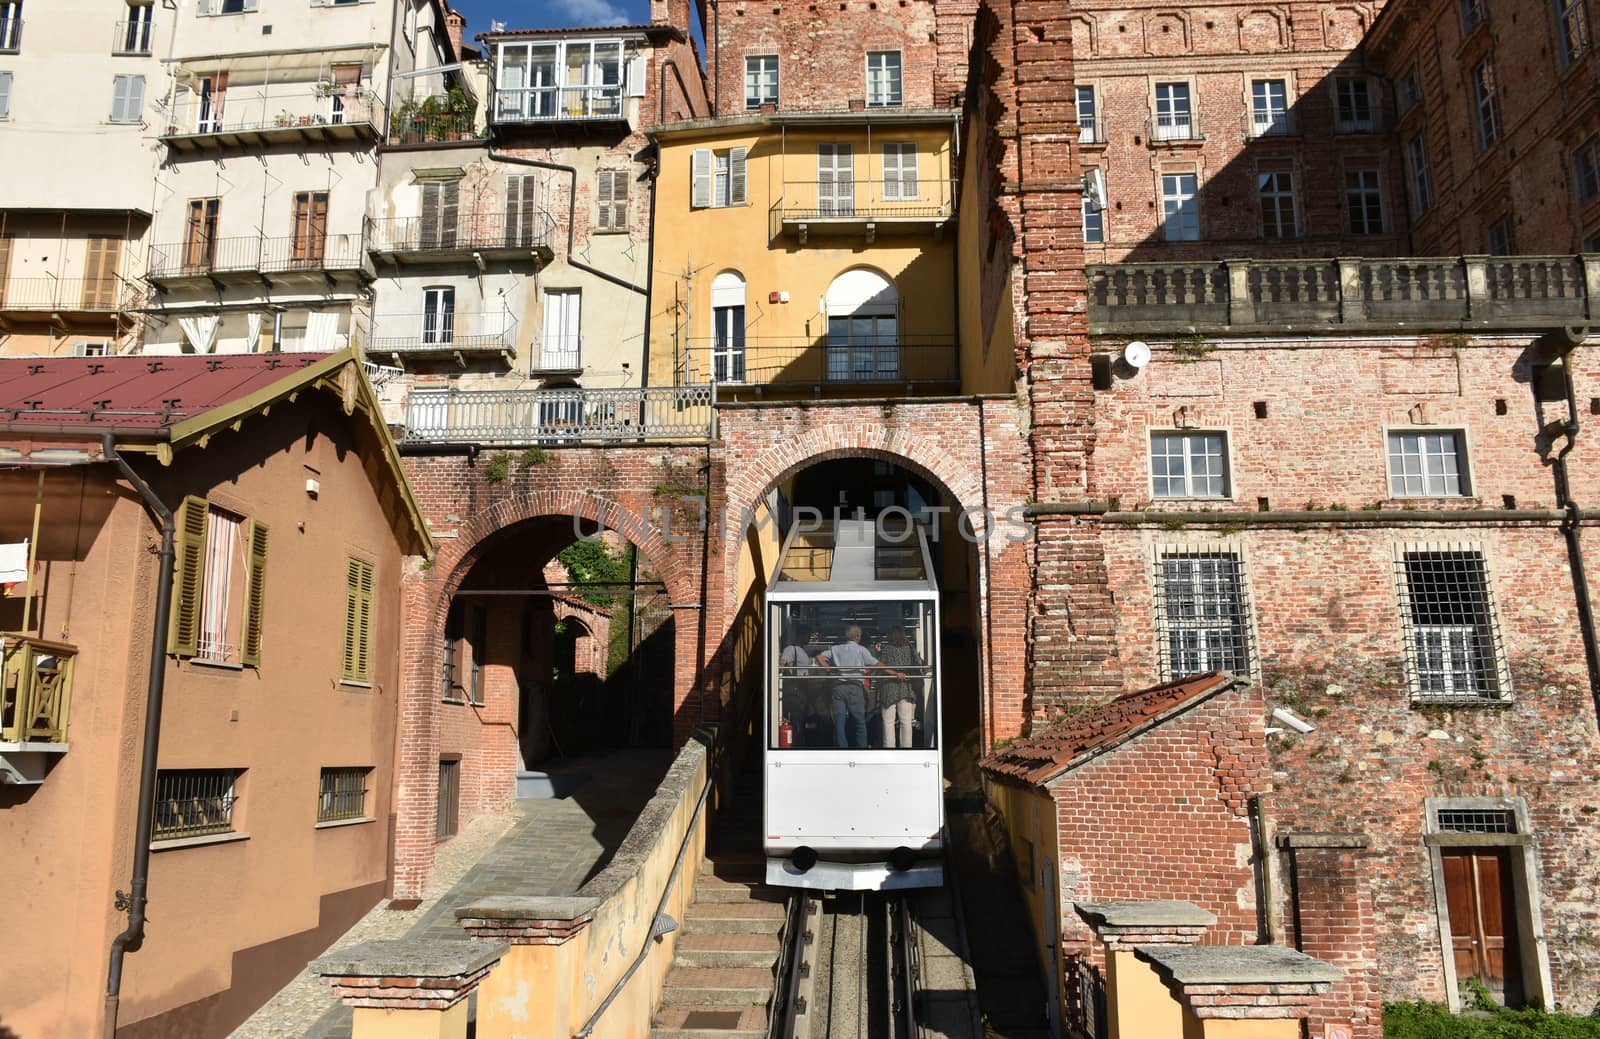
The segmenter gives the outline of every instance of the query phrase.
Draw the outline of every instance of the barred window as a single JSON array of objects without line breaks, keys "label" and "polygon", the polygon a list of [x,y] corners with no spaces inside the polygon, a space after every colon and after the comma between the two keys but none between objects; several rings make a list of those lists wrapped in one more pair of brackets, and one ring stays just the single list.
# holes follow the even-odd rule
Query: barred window
[{"label": "barred window", "polygon": [[1398,579],[1407,659],[1413,694],[1417,699],[1467,701],[1501,699],[1510,690],[1502,668],[1503,646],[1493,609],[1484,559],[1480,551],[1466,546],[1420,546],[1400,553]]},{"label": "barred window", "polygon": [[1155,498],[1224,498],[1230,495],[1225,432],[1173,432],[1152,434],[1152,487]]},{"label": "barred window", "polygon": [[241,771],[232,769],[208,769],[204,770],[160,770],[157,777],[154,804],[152,840],[160,841],[227,833],[234,831],[233,813],[236,802],[236,783]]},{"label": "barred window", "polygon": [[1444,808],[1435,809],[1435,832],[1478,834],[1512,834],[1517,832],[1513,811],[1499,809],[1488,809]]},{"label": "barred window", "polygon": [[1389,470],[1391,495],[1395,497],[1435,497],[1460,496],[1469,493],[1461,433],[1454,431],[1398,431],[1388,435]]},{"label": "barred window", "polygon": [[1165,551],[1157,560],[1156,613],[1163,678],[1172,679],[1218,669],[1246,675],[1251,671],[1249,612],[1241,560],[1234,552],[1222,549]]},{"label": "barred window", "polygon": [[323,822],[360,819],[365,818],[366,781],[369,768],[325,768],[321,770],[317,822]]}]

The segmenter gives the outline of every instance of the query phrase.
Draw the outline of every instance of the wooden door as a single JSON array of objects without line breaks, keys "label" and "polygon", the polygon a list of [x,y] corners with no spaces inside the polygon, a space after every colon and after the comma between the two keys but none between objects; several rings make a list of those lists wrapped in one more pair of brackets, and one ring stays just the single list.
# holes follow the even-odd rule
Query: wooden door
[{"label": "wooden door", "polygon": [[302,192],[295,195],[293,258],[297,264],[310,265],[321,261],[325,254],[326,230],[329,196],[327,192]]},{"label": "wooden door", "polygon": [[110,236],[92,236],[87,239],[86,263],[82,297],[82,309],[95,311],[115,309],[117,294],[117,278],[121,240]]},{"label": "wooden door", "polygon": [[220,199],[192,199],[189,204],[188,222],[186,238],[184,266],[192,270],[205,271],[212,267],[215,261]]},{"label": "wooden door", "polygon": [[1441,851],[1447,898],[1453,954],[1458,983],[1476,977],[1498,1002],[1507,1005],[1521,1004],[1523,995],[1516,941],[1517,932],[1509,850],[1505,849],[1454,849]]},{"label": "wooden door", "polygon": [[9,235],[0,235],[0,302],[4,301],[6,293],[13,236]]}]

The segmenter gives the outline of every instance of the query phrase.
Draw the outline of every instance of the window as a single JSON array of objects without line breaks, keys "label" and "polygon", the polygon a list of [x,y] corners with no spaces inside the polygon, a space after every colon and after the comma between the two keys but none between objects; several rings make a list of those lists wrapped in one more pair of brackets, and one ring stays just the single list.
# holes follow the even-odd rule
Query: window
[{"label": "window", "polygon": [[7,120],[10,116],[9,110],[13,79],[13,74],[8,71],[0,71],[0,120]]},{"label": "window", "polygon": [[1589,46],[1588,27],[1583,0],[1553,0],[1561,43],[1561,54],[1563,66],[1567,66],[1582,56]]},{"label": "window", "polygon": [[1574,180],[1579,203],[1585,205],[1600,196],[1600,135],[1590,137],[1579,146],[1574,155]]},{"label": "window", "polygon": [[1286,171],[1258,173],[1258,192],[1261,206],[1262,224],[1262,237],[1268,239],[1288,239],[1297,237],[1296,212],[1293,175]]},{"label": "window", "polygon": [[1469,493],[1462,447],[1465,435],[1454,431],[1401,431],[1388,433],[1388,446],[1390,490],[1392,497],[1444,497],[1459,496]]},{"label": "window", "polygon": [[238,799],[236,788],[241,771],[231,769],[170,770],[158,770],[155,789],[151,841],[164,841],[231,833],[235,831],[233,813]]},{"label": "window", "polygon": [[459,789],[460,763],[459,759],[441,759],[439,765],[439,775],[436,818],[436,838],[441,841],[450,838],[457,833],[459,822]]},{"label": "window", "polygon": [[459,180],[444,181],[428,181],[421,184],[421,213],[419,231],[419,246],[424,249],[452,249],[456,247],[458,232]]},{"label": "window", "polygon": [[197,13],[202,16],[206,15],[217,14],[227,15],[253,12],[258,9],[258,0],[197,0]]},{"label": "window", "polygon": [[222,128],[222,118],[228,77],[228,73],[220,73],[215,76],[200,77],[198,84],[198,103],[195,108],[196,114],[195,132],[203,134],[220,132]]},{"label": "window", "polygon": [[1077,118],[1080,129],[1079,143],[1083,144],[1104,142],[1100,132],[1096,95],[1094,86],[1080,86],[1076,86],[1076,106]]},{"label": "window", "polygon": [[549,43],[499,44],[494,115],[497,119],[510,121],[578,119],[619,116],[622,112],[624,66],[623,43],[619,40],[574,40]]},{"label": "window", "polygon": [[540,366],[544,371],[581,369],[581,291],[576,289],[545,290],[541,334]]},{"label": "window", "polygon": [[455,289],[447,285],[424,288],[423,324],[421,338],[424,345],[445,345],[453,343],[455,300]]},{"label": "window", "polygon": [[294,197],[292,252],[292,261],[295,266],[306,267],[315,267],[325,259],[326,249],[329,193],[325,191],[298,192]]},{"label": "window", "polygon": [[1410,140],[1407,146],[1413,205],[1419,215],[1432,207],[1433,201],[1430,166],[1425,143],[1420,134]]},{"label": "window", "polygon": [[1226,435],[1222,432],[1172,432],[1151,434],[1152,491],[1155,498],[1225,498],[1230,496]]},{"label": "window", "polygon": [[1163,231],[1165,240],[1170,241],[1198,240],[1200,236],[1197,191],[1197,175],[1192,173],[1162,174]]},{"label": "window", "polygon": [[469,701],[473,706],[483,706],[486,702],[486,691],[485,686],[487,646],[487,608],[477,603],[467,607],[467,644],[471,659],[471,667],[467,689]]},{"label": "window", "polygon": [[212,662],[256,666],[260,663],[268,525],[213,507],[203,497],[186,496],[177,516],[172,614],[169,626],[168,653]]},{"label": "window", "polygon": [[1486,16],[1485,0],[1460,0],[1461,15],[1463,35],[1469,34],[1486,21]]},{"label": "window", "polygon": [[1506,256],[1513,255],[1515,251],[1513,232],[1509,216],[1503,216],[1488,225],[1486,232],[1486,245],[1488,254],[1494,256]]},{"label": "window", "polygon": [[1413,696],[1420,700],[1495,700],[1510,691],[1500,665],[1503,649],[1492,603],[1482,552],[1458,545],[1411,547],[1399,553],[1398,577],[1405,646]]},{"label": "window", "polygon": [[366,819],[365,801],[367,776],[370,770],[366,768],[322,768],[320,775],[320,784],[317,813],[317,823]]},{"label": "window", "polygon": [[20,44],[22,25],[22,0],[0,0],[0,52],[15,52],[20,50]]},{"label": "window", "polygon": [[1345,170],[1345,197],[1349,220],[1350,233],[1357,235],[1380,234],[1384,229],[1381,185],[1379,171],[1374,169]]},{"label": "window", "polygon": [[1248,675],[1252,668],[1248,609],[1241,562],[1236,553],[1226,549],[1187,549],[1166,551],[1159,556],[1154,598],[1163,676],[1168,680],[1215,670]]},{"label": "window", "polygon": [[724,151],[713,151],[709,149],[695,149],[692,155],[692,175],[691,208],[718,208],[746,204],[746,148],[735,148]]},{"label": "window", "polygon": [[346,610],[342,659],[342,679],[347,682],[366,683],[371,681],[371,640],[374,576],[373,565],[369,562],[349,556],[347,564]]},{"label": "window", "polygon": [[117,52],[122,54],[147,55],[151,52],[151,34],[153,15],[153,3],[131,4],[128,9],[128,20],[119,27]]},{"label": "window", "polygon": [[74,348],[74,355],[82,357],[103,357],[109,355],[109,342],[101,341],[80,341]]},{"label": "window", "polygon": [[123,240],[107,235],[89,235],[86,240],[85,261],[85,272],[81,302],[85,310],[115,310],[119,294],[118,270]]},{"label": "window", "polygon": [[532,174],[507,176],[505,215],[506,242],[509,247],[530,247],[541,242],[544,230],[539,224],[540,203],[539,199],[540,179]]},{"label": "window", "polygon": [[746,381],[746,362],[745,317],[746,287],[743,278],[735,272],[723,272],[717,276],[712,285],[713,336],[711,366],[711,376],[717,383],[742,383]]},{"label": "window", "polygon": [[464,703],[466,698],[457,691],[461,689],[459,660],[463,633],[463,603],[453,600],[448,608],[442,651],[442,681],[441,700],[448,703]]},{"label": "window", "polygon": [[1159,141],[1174,140],[1187,140],[1195,137],[1190,97],[1190,89],[1188,83],[1157,83],[1156,88],[1156,117],[1154,139]]},{"label": "window", "polygon": [[873,382],[898,380],[900,370],[898,324],[898,294],[892,282],[880,272],[866,268],[858,268],[843,273],[831,283],[825,298],[827,322],[827,378],[831,381]]},{"label": "window", "polygon": [[142,121],[145,80],[143,76],[119,75],[114,77],[114,86],[112,107],[110,121],[114,123],[137,123]]},{"label": "window", "polygon": [[1364,78],[1341,77],[1336,80],[1337,132],[1344,133],[1370,132],[1375,129],[1375,108],[1370,81]]},{"label": "window", "polygon": [[1500,137],[1500,115],[1493,68],[1487,57],[1475,66],[1471,74],[1472,91],[1480,146],[1485,149],[1494,145]]},{"label": "window", "polygon": [[819,216],[850,216],[854,214],[853,152],[852,145],[845,143],[825,143],[818,145],[818,164],[817,209]]},{"label": "window", "polygon": [[745,59],[745,107],[751,110],[758,109],[764,104],[777,104],[779,97],[778,58],[775,54],[764,56],[750,56]]},{"label": "window", "polygon": [[[361,93],[360,83],[363,66],[359,62],[331,65],[331,89],[328,96],[329,103],[328,118],[331,125],[340,125],[345,123],[346,107],[346,98],[358,98]],[[449,124],[452,130],[471,129],[470,125],[462,128],[453,122]]]},{"label": "window", "polygon": [[888,107],[899,106],[902,102],[902,82],[901,53],[897,51],[867,52],[867,94],[866,103],[868,107]]},{"label": "window", "polygon": [[1400,107],[1402,112],[1408,111],[1421,102],[1421,91],[1416,67],[1413,65],[1401,79],[1398,91]]},{"label": "window", "polygon": [[884,144],[883,157],[883,199],[890,201],[913,201],[919,198],[917,146],[912,142],[892,142]]},{"label": "window", "polygon": [[1253,134],[1258,136],[1290,133],[1286,81],[1281,79],[1267,79],[1252,81],[1252,120]]},{"label": "window", "polygon": [[1084,241],[1088,244],[1104,244],[1104,212],[1096,206],[1092,199],[1085,195],[1082,200],[1082,208],[1084,235]]},{"label": "window", "polygon": [[597,217],[596,228],[600,230],[626,230],[628,225],[627,209],[631,176],[629,171],[603,171],[598,172],[597,187]]}]

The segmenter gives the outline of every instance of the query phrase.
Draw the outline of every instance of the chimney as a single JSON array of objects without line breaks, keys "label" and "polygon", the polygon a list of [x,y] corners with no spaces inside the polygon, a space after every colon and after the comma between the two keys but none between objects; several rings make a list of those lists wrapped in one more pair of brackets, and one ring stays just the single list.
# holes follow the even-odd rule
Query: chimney
[{"label": "chimney", "polygon": [[675,27],[688,36],[691,31],[690,11],[689,0],[650,0],[650,20],[652,25],[665,25]]},{"label": "chimney", "polygon": [[447,33],[457,60],[461,60],[462,52],[462,36],[466,21],[465,17],[455,10],[447,6],[445,20]]}]

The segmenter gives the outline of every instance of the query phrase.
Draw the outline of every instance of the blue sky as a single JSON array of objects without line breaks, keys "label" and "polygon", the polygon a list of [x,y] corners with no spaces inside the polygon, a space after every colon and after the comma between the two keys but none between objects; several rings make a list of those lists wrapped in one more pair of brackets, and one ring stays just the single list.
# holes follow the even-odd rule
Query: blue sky
[{"label": "blue sky", "polygon": [[649,0],[451,0],[451,4],[468,18],[468,36],[489,30],[490,19],[502,20],[510,29],[646,23],[649,18]]}]

